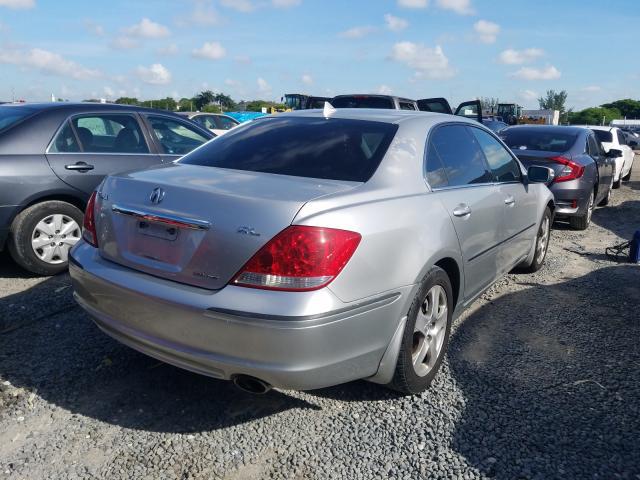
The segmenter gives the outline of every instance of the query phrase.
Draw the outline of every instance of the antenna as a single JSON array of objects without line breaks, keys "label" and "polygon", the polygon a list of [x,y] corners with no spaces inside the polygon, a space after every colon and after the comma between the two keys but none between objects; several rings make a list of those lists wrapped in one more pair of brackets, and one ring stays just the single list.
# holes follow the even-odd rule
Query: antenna
[{"label": "antenna", "polygon": [[337,110],[327,101],[325,101],[324,104],[323,110],[323,114],[325,118],[330,118]]}]

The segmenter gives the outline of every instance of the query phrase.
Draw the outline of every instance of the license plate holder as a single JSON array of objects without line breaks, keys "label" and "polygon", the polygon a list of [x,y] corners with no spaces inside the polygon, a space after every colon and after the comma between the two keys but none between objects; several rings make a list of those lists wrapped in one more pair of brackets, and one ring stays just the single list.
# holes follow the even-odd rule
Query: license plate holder
[{"label": "license plate holder", "polygon": [[137,229],[140,234],[169,241],[176,241],[179,231],[178,227],[172,226],[167,226],[166,224],[156,223],[144,220],[140,220],[137,225]]}]

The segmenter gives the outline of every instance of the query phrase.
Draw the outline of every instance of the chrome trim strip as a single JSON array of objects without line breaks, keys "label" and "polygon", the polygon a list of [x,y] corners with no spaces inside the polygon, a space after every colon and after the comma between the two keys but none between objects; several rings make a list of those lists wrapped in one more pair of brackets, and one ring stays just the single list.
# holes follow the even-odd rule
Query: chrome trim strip
[{"label": "chrome trim strip", "polygon": [[154,222],[167,224],[174,227],[198,230],[209,230],[211,227],[211,223],[207,221],[170,215],[147,212],[135,209],[128,208],[113,204],[112,209],[113,212],[123,215],[132,216],[139,219]]}]

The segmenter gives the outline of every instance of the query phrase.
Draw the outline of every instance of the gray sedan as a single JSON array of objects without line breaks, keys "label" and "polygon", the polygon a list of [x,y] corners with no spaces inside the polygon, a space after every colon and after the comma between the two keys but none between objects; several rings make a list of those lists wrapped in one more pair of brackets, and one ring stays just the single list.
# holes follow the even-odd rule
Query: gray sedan
[{"label": "gray sedan", "polygon": [[445,114],[357,109],[324,111],[310,110],[266,117],[239,127],[187,155],[175,164],[109,176],[93,195],[85,217],[84,239],[72,249],[70,270],[77,300],[105,333],[142,352],[172,364],[216,378],[233,380],[241,389],[262,393],[270,388],[315,389],[363,378],[409,393],[421,392],[431,383],[443,360],[453,319],[496,280],[515,267],[534,272],[544,264],[555,202],[545,184],[551,173],[547,167],[531,167],[528,172],[493,133],[476,122]]}]

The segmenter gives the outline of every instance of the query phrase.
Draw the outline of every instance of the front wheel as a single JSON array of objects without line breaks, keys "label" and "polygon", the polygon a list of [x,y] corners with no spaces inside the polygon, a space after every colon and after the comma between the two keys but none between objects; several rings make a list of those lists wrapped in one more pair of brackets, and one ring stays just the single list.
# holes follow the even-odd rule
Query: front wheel
[{"label": "front wheel", "polygon": [[388,386],[403,393],[412,394],[420,393],[429,387],[440,367],[448,346],[453,308],[453,298],[451,282],[445,271],[438,267],[434,266],[429,271],[422,281],[420,288],[411,306],[408,314],[400,350],[393,379]]}]

